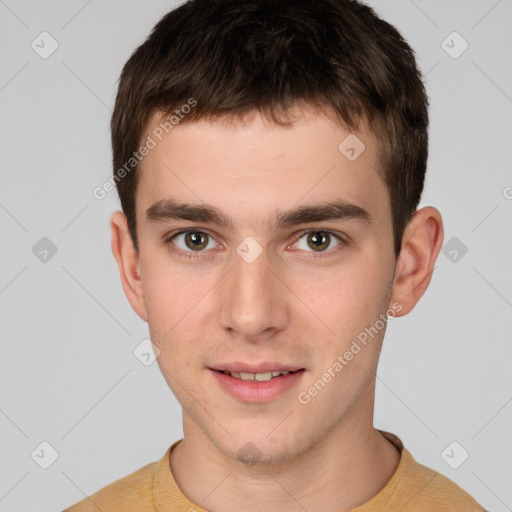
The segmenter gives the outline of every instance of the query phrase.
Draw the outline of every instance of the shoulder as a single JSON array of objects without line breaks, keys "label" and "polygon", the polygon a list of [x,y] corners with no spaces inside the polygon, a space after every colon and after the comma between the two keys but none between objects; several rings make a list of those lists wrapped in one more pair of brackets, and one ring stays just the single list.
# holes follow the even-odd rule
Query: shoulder
[{"label": "shoulder", "polygon": [[459,512],[485,512],[484,508],[473,499],[471,495],[450,479],[442,474],[415,461],[411,454],[405,449],[401,455],[407,459],[404,469],[403,482],[407,488],[408,500],[403,512],[412,511]]},{"label": "shoulder", "polygon": [[117,480],[68,508],[63,512],[98,512],[99,509],[103,512],[110,512],[122,510],[125,512],[151,512],[155,510],[153,504],[153,481],[154,475],[158,462],[153,462],[139,469],[124,477]]}]

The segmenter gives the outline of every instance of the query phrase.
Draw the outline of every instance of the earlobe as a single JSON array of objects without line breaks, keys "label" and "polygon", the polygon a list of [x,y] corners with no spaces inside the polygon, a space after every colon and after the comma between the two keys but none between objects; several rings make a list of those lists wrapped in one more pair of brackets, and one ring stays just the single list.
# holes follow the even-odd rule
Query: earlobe
[{"label": "earlobe", "polygon": [[398,301],[402,306],[399,316],[403,316],[412,310],[427,289],[431,280],[435,263],[442,245],[444,235],[442,218],[440,212],[434,207],[425,207],[417,211],[407,226],[402,241],[402,246],[397,263],[393,287],[392,301]]},{"label": "earlobe", "polygon": [[110,222],[112,239],[111,244],[113,253],[118,265],[123,289],[128,300],[135,311],[141,318],[147,322],[147,313],[145,308],[144,299],[140,268],[140,260],[139,255],[135,248],[129,232],[126,217],[122,211],[117,211],[112,214]]}]

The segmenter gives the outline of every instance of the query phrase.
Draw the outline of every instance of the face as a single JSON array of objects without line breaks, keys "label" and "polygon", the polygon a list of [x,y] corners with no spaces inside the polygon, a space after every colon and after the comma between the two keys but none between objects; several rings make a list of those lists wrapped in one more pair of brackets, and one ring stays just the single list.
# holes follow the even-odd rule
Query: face
[{"label": "face", "polygon": [[[347,425],[372,421],[375,372],[388,314],[393,315],[392,288],[395,265],[390,203],[374,138],[362,128],[356,134],[366,149],[354,160],[349,147],[343,154],[338,147],[351,132],[307,108],[290,128],[278,127],[254,112],[243,124],[201,121],[174,127],[145,157],[136,196],[139,253],[140,291],[135,308],[149,324],[151,339],[161,352],[157,361],[169,385],[183,407],[184,427],[201,433],[224,455],[241,461],[284,462],[304,453],[331,432]],[[148,134],[162,121],[154,115]]]}]

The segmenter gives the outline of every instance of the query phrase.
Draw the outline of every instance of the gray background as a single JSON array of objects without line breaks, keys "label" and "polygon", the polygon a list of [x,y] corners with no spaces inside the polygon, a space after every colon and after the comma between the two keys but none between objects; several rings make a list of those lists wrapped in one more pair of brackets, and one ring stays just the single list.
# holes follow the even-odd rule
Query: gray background
[{"label": "gray background", "polygon": [[[111,175],[109,122],[121,66],[163,14],[177,4],[170,1],[30,1],[0,0],[0,120],[1,187],[0,192],[1,252],[0,289],[1,327],[0,387],[0,511],[59,511],[111,482],[159,458],[182,434],[180,409],[155,363],[145,367],[132,352],[148,334],[147,325],[134,314],[124,296],[110,247],[109,214],[119,207],[115,191],[102,201],[93,198],[92,189]],[[421,206],[434,205],[442,212],[445,224],[445,244],[456,237],[439,257],[430,288],[412,313],[389,324],[378,375],[375,425],[399,435],[418,461],[445,474],[467,490],[486,508],[498,512],[512,508],[512,407],[510,322],[512,305],[511,244],[512,197],[511,152],[512,112],[511,0],[454,1],[398,0],[371,3],[384,18],[397,26],[416,51],[431,100],[431,145],[427,183]],[[441,454],[455,440],[470,456],[458,469],[452,469]],[[45,60],[31,48],[32,41],[51,48],[38,34],[47,30],[60,46]],[[44,256],[32,248],[45,236],[57,247],[57,253]],[[49,442],[59,456],[46,470],[39,465],[51,462],[51,451],[42,441]],[[470,47],[456,59],[464,42],[450,33],[457,31]],[[455,447],[449,462],[460,462],[461,448]]]}]

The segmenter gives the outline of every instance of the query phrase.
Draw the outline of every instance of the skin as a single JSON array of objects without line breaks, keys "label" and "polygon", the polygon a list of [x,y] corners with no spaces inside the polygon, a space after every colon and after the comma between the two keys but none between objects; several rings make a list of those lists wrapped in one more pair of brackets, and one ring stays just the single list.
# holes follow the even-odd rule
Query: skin
[{"label": "skin", "polygon": [[[352,163],[337,148],[351,132],[308,106],[292,111],[296,121],[285,129],[252,112],[243,123],[201,120],[177,126],[145,157],[136,196],[136,212],[139,253],[134,248],[122,211],[111,215],[112,249],[118,263],[124,291],[135,312],[149,324],[151,339],[161,352],[157,360],[161,371],[183,408],[184,439],[170,455],[170,467],[183,493],[198,505],[213,511],[314,510],[347,511],[371,499],[386,485],[398,466],[400,454],[373,426],[375,375],[385,327],[307,404],[299,403],[298,393],[308,389],[348,349],[355,338],[395,304],[396,317],[410,312],[428,287],[443,238],[442,218],[437,209],[429,206],[417,211],[405,230],[400,257],[395,261],[389,195],[383,180],[377,142],[363,123],[356,133],[367,149]],[[306,369],[298,385],[270,401],[258,404],[237,400],[221,389],[208,366],[231,361],[279,361]],[[370,225],[355,219],[314,222],[268,231],[266,223],[274,212],[341,198],[366,210],[372,216]],[[182,220],[159,222],[146,220],[146,210],[156,201],[167,198],[195,204],[210,203],[235,219],[234,232],[220,225]],[[331,236],[328,247],[319,252],[301,229],[328,230],[350,238],[348,245]],[[183,235],[166,242],[163,238],[185,228],[206,231],[208,246],[198,253]],[[264,251],[249,264],[235,250],[247,236],[252,236]],[[161,120],[161,114],[154,115],[147,129],[148,135]],[[247,446],[252,446],[253,459],[247,455]]]}]

